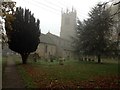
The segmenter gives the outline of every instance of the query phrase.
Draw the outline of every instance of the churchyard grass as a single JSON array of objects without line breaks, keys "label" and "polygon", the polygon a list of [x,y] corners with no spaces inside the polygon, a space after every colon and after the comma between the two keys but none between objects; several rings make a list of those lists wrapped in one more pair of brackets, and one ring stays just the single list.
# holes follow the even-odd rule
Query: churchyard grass
[{"label": "churchyard grass", "polygon": [[89,62],[85,61],[71,60],[65,60],[63,63],[63,65],[59,65],[59,62],[57,61],[50,62],[50,61],[41,60],[37,60],[37,62],[35,62],[31,59],[29,57],[28,62],[28,64],[26,65],[18,64],[21,63],[21,58],[17,56],[14,56],[14,60],[16,61],[17,67],[20,74],[26,84],[26,87],[32,87],[34,88],[47,86],[51,81],[63,82],[64,83],[69,81],[72,82],[77,82],[86,80],[90,80],[92,78],[100,76],[111,76],[118,75],[118,62],[117,60],[113,60],[109,59],[109,60],[104,59],[102,62],[102,64],[98,64],[97,62]]}]

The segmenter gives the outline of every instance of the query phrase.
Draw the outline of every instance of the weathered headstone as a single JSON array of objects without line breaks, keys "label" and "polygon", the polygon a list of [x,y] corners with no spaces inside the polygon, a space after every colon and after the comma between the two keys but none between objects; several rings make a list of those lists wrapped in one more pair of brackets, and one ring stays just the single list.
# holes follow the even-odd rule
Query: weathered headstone
[{"label": "weathered headstone", "polygon": [[59,64],[62,65],[63,65],[64,58],[59,58]]}]

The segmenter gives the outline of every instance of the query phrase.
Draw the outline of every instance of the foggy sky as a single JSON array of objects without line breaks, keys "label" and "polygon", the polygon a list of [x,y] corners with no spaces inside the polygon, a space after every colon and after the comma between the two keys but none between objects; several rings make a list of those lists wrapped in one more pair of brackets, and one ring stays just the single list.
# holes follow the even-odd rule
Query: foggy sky
[{"label": "foggy sky", "polygon": [[70,11],[71,10],[73,6],[76,9],[77,13],[77,17],[81,20],[86,19],[88,17],[88,13],[94,5],[95,6],[98,2],[105,1],[111,1],[109,0],[13,0],[17,2],[17,6],[20,6],[24,8],[30,9],[36,18],[40,19],[40,24],[41,32],[43,33],[47,33],[49,31],[54,34],[58,35],[59,37],[60,33],[61,19],[61,9],[63,9],[65,11],[67,7]]}]

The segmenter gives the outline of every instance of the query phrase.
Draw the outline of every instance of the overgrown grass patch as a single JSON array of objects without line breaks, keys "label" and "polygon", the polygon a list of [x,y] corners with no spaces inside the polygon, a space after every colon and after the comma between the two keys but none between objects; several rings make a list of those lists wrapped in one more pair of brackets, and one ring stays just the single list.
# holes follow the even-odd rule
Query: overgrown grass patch
[{"label": "overgrown grass patch", "polygon": [[17,69],[23,80],[25,84],[25,87],[28,88],[37,88],[37,87],[34,83],[32,79],[29,75],[24,68],[24,65],[20,65],[16,67],[18,68]]},{"label": "overgrown grass patch", "polygon": [[17,55],[18,56],[15,55],[13,56],[12,56],[16,64],[17,70],[24,82],[26,88],[37,88],[37,87],[34,83],[31,77],[25,69],[24,67],[28,66],[27,65],[23,65],[22,62],[21,57]]}]

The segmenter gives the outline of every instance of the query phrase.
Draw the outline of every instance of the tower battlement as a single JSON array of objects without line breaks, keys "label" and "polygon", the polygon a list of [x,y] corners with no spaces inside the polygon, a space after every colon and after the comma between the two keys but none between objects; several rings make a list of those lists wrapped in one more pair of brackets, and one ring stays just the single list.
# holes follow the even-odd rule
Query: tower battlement
[{"label": "tower battlement", "polygon": [[76,29],[75,31],[76,27],[76,24],[77,26],[76,21],[76,11],[73,7],[71,11],[67,9],[68,10],[64,11],[62,9],[61,15],[62,13],[61,18],[61,26],[60,37],[64,39],[66,39],[70,41],[71,41],[71,38],[76,36]]}]

